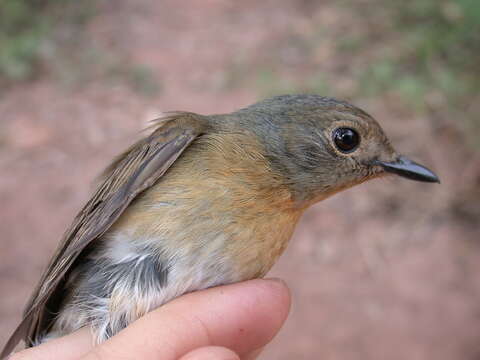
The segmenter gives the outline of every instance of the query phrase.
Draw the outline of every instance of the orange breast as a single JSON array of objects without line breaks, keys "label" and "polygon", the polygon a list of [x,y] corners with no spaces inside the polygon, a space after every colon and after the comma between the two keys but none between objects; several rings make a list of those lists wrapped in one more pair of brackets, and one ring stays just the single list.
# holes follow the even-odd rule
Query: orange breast
[{"label": "orange breast", "polygon": [[137,242],[149,242],[157,248],[160,254],[181,259],[190,259],[191,266],[199,266],[205,257],[210,259],[212,269],[228,263],[231,279],[235,281],[264,276],[284,250],[303,210],[295,207],[289,190],[280,176],[272,171],[262,153],[261,145],[243,134],[230,135],[216,134],[202,137],[188,149],[157,184],[146,192],[129,207],[112,229],[113,232],[127,228]]}]

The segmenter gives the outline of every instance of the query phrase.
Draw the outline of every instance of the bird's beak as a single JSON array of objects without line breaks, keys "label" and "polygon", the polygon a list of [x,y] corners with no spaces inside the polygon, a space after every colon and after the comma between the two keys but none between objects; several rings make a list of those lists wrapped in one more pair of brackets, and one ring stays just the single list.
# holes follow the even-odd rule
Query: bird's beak
[{"label": "bird's beak", "polygon": [[437,175],[427,168],[403,156],[399,156],[396,161],[388,162],[377,160],[375,162],[376,165],[380,165],[386,172],[393,173],[406,178],[413,180],[425,182],[430,182],[441,183]]}]

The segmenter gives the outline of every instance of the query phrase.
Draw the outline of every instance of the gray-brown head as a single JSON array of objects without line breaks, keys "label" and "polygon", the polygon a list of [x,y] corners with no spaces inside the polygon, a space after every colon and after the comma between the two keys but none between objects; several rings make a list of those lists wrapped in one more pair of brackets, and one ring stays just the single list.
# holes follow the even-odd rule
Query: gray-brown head
[{"label": "gray-brown head", "polygon": [[284,95],[265,100],[234,113],[232,118],[243,127],[256,133],[265,147],[265,155],[269,160],[273,169],[284,177],[293,190],[296,200],[308,204],[322,199],[344,189],[372,178],[388,174],[394,174],[414,180],[428,182],[439,182],[438,177],[428,169],[398,154],[391,145],[379,124],[369,115],[360,109],[343,101],[316,95]]}]

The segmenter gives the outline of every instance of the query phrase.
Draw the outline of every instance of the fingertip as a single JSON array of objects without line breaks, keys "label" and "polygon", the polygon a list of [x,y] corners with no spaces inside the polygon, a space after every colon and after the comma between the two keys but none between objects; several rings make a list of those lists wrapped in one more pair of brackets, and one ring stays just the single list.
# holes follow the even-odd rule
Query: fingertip
[{"label": "fingertip", "polygon": [[266,301],[261,301],[258,303],[266,306],[265,313],[274,316],[273,320],[277,324],[273,326],[280,328],[288,316],[291,306],[291,293],[286,283],[282,279],[276,278],[269,278],[265,279],[253,280],[258,283],[259,283],[263,290],[258,292],[260,297],[269,299]]},{"label": "fingertip", "polygon": [[180,360],[240,360],[240,357],[236,353],[229,349],[225,347],[217,346],[205,346],[207,347],[202,347],[194,350],[181,357]]},{"label": "fingertip", "polygon": [[[279,331],[286,320],[290,310],[291,299],[290,292],[285,282],[280,279],[255,279],[223,287],[224,290],[229,289],[230,300],[224,301],[224,304],[230,302],[232,309],[235,309],[236,315],[230,310],[230,316],[235,326],[239,331],[235,334],[230,331],[224,331],[224,336],[219,337],[230,337],[230,342],[222,341],[222,345],[235,350],[240,356],[244,356],[254,350],[262,347],[269,343]],[[218,288],[212,290],[217,293],[222,289]]]},{"label": "fingertip", "polygon": [[271,287],[272,291],[277,294],[279,303],[289,311],[291,304],[291,294],[290,290],[288,286],[284,280],[279,278],[267,278],[262,280],[262,281],[266,283]]}]

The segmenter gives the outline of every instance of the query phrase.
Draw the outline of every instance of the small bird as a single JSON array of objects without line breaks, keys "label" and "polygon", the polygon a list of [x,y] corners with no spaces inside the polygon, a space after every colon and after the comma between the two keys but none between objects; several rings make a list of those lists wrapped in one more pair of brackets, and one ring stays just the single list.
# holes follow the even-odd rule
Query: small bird
[{"label": "small bird", "polygon": [[206,116],[188,112],[176,112],[154,121],[152,133],[134,144],[107,168],[94,194],[79,213],[66,233],[26,307],[23,319],[4,348],[0,358],[8,356],[23,337],[27,347],[64,335],[86,326],[90,327],[97,343],[106,340],[146,313],[183,294],[202,289],[264,276],[283,252],[301,215],[311,205],[348,188],[373,178],[394,174],[417,181],[440,182],[433,172],[397,153],[377,122],[364,111],[346,102],[316,95],[284,95],[268,99],[232,113]]}]

